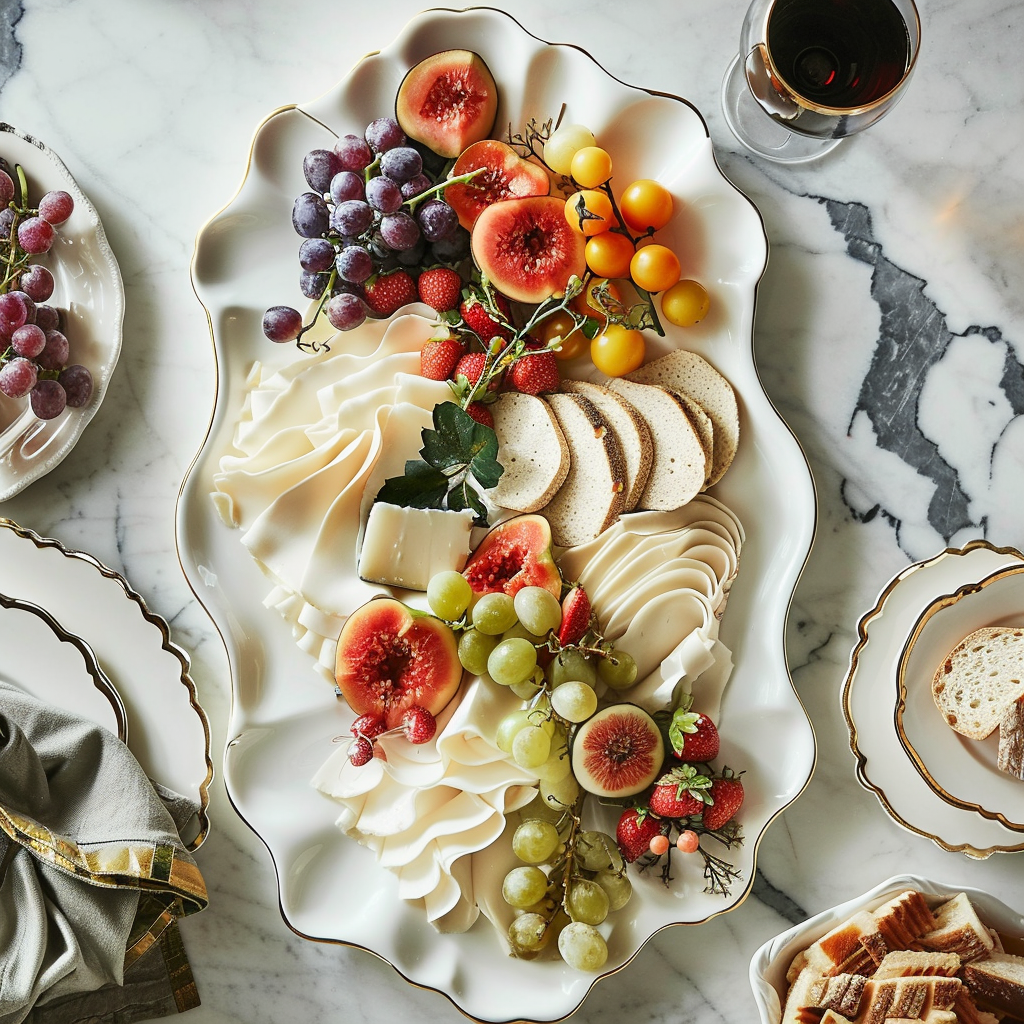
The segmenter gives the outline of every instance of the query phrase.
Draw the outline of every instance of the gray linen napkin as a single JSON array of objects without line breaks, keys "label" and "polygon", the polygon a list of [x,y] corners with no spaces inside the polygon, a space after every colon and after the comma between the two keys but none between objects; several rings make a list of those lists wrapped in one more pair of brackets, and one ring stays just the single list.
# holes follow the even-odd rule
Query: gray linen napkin
[{"label": "gray linen napkin", "polygon": [[[153,979],[168,967],[151,964],[158,949],[172,959],[183,956],[174,921],[206,907],[207,897],[201,874],[179,838],[177,823],[129,750],[113,735],[90,722],[39,701],[18,688],[0,681],[0,1024],[20,1024],[24,1020],[139,1020],[129,1007],[106,1013],[110,999],[96,999],[98,993],[126,990],[126,971]],[[151,987],[142,998],[153,1003],[145,1012],[160,1016]],[[188,814],[180,799],[171,793],[174,810]],[[198,1001],[184,996],[175,1008],[184,1009]],[[83,994],[91,994],[91,1008],[76,1005]],[[185,989],[194,989],[185,959]]]}]

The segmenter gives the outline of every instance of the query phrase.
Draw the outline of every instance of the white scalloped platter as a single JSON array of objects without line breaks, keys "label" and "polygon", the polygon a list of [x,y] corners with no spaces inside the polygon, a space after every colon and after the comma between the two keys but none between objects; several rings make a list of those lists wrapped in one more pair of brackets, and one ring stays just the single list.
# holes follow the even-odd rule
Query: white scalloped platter
[{"label": "white scalloped platter", "polygon": [[[624,85],[574,46],[547,44],[498,11],[478,9],[462,12],[432,11],[413,19],[391,46],[361,61],[337,87],[314,102],[273,112],[256,131],[245,179],[235,198],[200,231],[193,264],[193,285],[209,316],[218,369],[218,393],[209,433],[183,487],[177,514],[178,548],[187,577],[224,637],[230,664],[233,698],[224,766],[227,787],[235,808],[266,845],[276,866],[282,912],[290,928],[314,940],[343,942],[378,953],[410,982],[442,992],[465,1014],[482,1021],[559,1020],[575,1010],[597,982],[625,966],[651,936],[669,925],[701,923],[740,904],[752,885],[758,844],[770,822],[803,791],[814,767],[815,738],[787,671],[783,641],[787,610],[814,536],[815,498],[806,458],[763,392],[753,363],[752,332],[756,288],[767,261],[767,239],[758,210],[721,175],[703,118],[687,101]],[[262,312],[272,304],[299,301],[291,209],[295,197],[306,189],[301,167],[304,154],[393,111],[396,91],[408,68],[434,52],[465,47],[482,55],[499,85],[498,126],[556,117],[563,102],[567,119],[587,124],[615,157],[617,182],[653,176],[673,190],[681,211],[660,235],[680,255],[684,275],[703,280],[711,294],[713,311],[699,326],[656,340],[650,356],[682,344],[707,356],[731,381],[740,397],[742,434],[737,460],[713,493],[737,513],[746,530],[746,542],[720,635],[736,661],[721,713],[724,763],[746,770],[747,798],[740,817],[748,841],[734,853],[743,876],[729,898],[702,893],[703,882],[668,890],[656,878],[634,875],[636,896],[615,918],[608,963],[599,975],[576,973],[557,960],[515,961],[505,956],[492,929],[482,917],[467,934],[437,934],[419,910],[400,901],[394,876],[377,866],[371,854],[335,829],[338,807],[309,785],[333,737],[343,732],[335,697],[293,640],[286,622],[261,604],[270,586],[234,532],[218,516],[210,497],[220,458],[229,451],[253,361],[283,358],[261,333]]]},{"label": "white scalloped platter", "polygon": [[70,193],[76,205],[70,218],[58,228],[54,246],[40,261],[54,275],[54,292],[47,304],[64,311],[72,363],[83,363],[93,375],[94,391],[89,403],[78,409],[68,409],[52,420],[39,420],[28,406],[28,399],[13,400],[0,394],[0,502],[8,499],[54,468],[68,455],[99,408],[120,354],[124,311],[123,281],[97,212],[60,158],[39,140],[0,121],[0,155],[13,167],[20,164],[26,172],[31,202],[36,203],[46,191],[59,189]]}]

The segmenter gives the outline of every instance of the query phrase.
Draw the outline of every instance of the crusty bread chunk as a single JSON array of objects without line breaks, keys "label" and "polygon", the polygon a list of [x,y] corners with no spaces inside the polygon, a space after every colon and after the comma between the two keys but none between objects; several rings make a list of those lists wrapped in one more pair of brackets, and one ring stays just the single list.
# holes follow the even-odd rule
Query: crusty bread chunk
[{"label": "crusty bread chunk", "polygon": [[640,413],[621,395],[602,385],[587,381],[563,380],[561,384],[562,391],[581,395],[589,399],[605,417],[617,436],[626,462],[626,490],[624,511],[628,512],[636,507],[647,483],[652,465],[654,448],[650,430]]},{"label": "crusty bread chunk", "polygon": [[714,432],[713,466],[708,483],[714,485],[731,465],[737,449],[739,437],[739,414],[735,391],[727,379],[705,359],[696,353],[680,349],[642,366],[628,376],[629,380],[645,383],[656,383],[686,395],[698,402],[712,421]]},{"label": "crusty bread chunk", "polygon": [[608,388],[623,396],[637,410],[648,426],[653,443],[653,462],[646,485],[637,506],[644,510],[666,511],[678,508],[690,501],[706,484],[706,456],[698,435],[681,401],[665,388],[619,378],[607,381]]},{"label": "crusty bread chunk", "polygon": [[570,449],[570,468],[564,482],[544,508],[544,513],[551,527],[553,542],[560,547],[571,547],[592,540],[617,519],[624,508],[626,480],[625,460],[617,438],[596,406],[581,394],[550,394],[547,399]]},{"label": "crusty bread chunk", "polygon": [[949,726],[957,732],[972,739],[983,740],[997,728],[1007,706],[1024,695],[1024,629],[1009,627],[986,627],[970,633],[949,654],[936,671],[932,681],[932,694],[935,704]]},{"label": "crusty bread chunk", "polygon": [[564,437],[550,406],[541,398],[526,393],[510,392],[501,395],[491,407],[499,447],[498,460],[505,470],[491,493],[492,499],[502,507],[523,513],[534,512],[545,506],[562,485],[569,471],[570,453]]},{"label": "crusty bread chunk", "polygon": [[987,959],[968,964],[964,970],[964,980],[971,994],[989,1007],[1004,1012],[1017,1019],[1024,1019],[1024,957],[1006,953],[992,952]]}]

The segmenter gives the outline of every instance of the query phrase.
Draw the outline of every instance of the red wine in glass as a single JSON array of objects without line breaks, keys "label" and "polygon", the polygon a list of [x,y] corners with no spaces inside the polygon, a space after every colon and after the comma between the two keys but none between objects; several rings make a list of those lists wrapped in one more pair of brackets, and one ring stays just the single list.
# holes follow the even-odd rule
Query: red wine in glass
[{"label": "red wine in glass", "polygon": [[[813,158],[843,138],[870,126],[892,108],[905,90],[916,61],[921,27],[913,0],[753,0],[744,21],[740,55],[727,76],[723,97],[727,121],[742,143],[771,159],[794,162]],[[777,124],[766,123],[765,114]]]}]

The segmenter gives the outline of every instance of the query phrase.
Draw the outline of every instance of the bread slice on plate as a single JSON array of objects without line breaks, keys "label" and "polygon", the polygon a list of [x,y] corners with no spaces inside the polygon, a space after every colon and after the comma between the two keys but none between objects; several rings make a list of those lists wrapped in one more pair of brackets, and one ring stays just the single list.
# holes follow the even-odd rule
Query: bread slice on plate
[{"label": "bread slice on plate", "polygon": [[653,459],[649,477],[638,504],[638,508],[660,511],[676,509],[687,503],[703,489],[706,479],[706,455],[698,435],[681,401],[664,387],[639,383],[623,378],[607,381],[609,388],[623,397],[637,410],[648,426],[653,443]]},{"label": "bread slice on plate", "polygon": [[949,726],[955,731],[971,739],[983,740],[998,727],[1007,707],[1024,695],[1024,630],[1012,627],[985,627],[969,634],[949,654],[936,671],[932,681],[932,694],[935,704]]},{"label": "bread slice on plate", "polygon": [[713,466],[709,479],[709,486],[719,480],[731,464],[737,449],[739,437],[739,414],[735,391],[727,379],[705,359],[696,353],[680,349],[674,351],[639,368],[628,376],[629,380],[651,384],[659,384],[692,398],[701,406],[712,421],[714,432]]},{"label": "bread slice on plate", "polygon": [[997,765],[998,769],[1024,781],[1024,695],[1006,706],[1000,720]]},{"label": "bread slice on plate", "polygon": [[565,481],[570,465],[569,449],[558,423],[549,405],[541,398],[526,393],[510,392],[502,395],[490,406],[499,445],[498,460],[505,470],[491,493],[491,499],[504,508],[523,513],[534,512],[544,507]]},{"label": "bread slice on plate", "polygon": [[570,468],[564,482],[544,508],[544,514],[550,525],[554,543],[561,547],[571,547],[594,539],[619,517],[625,505],[626,475],[625,460],[618,439],[597,407],[584,396],[568,393],[554,393],[546,398],[570,449]]},{"label": "bread slice on plate", "polygon": [[654,446],[648,426],[636,409],[623,397],[605,386],[588,381],[562,380],[561,391],[581,395],[589,399],[605,417],[617,436],[626,462],[626,491],[624,511],[628,512],[636,507],[648,480],[653,460]]}]

